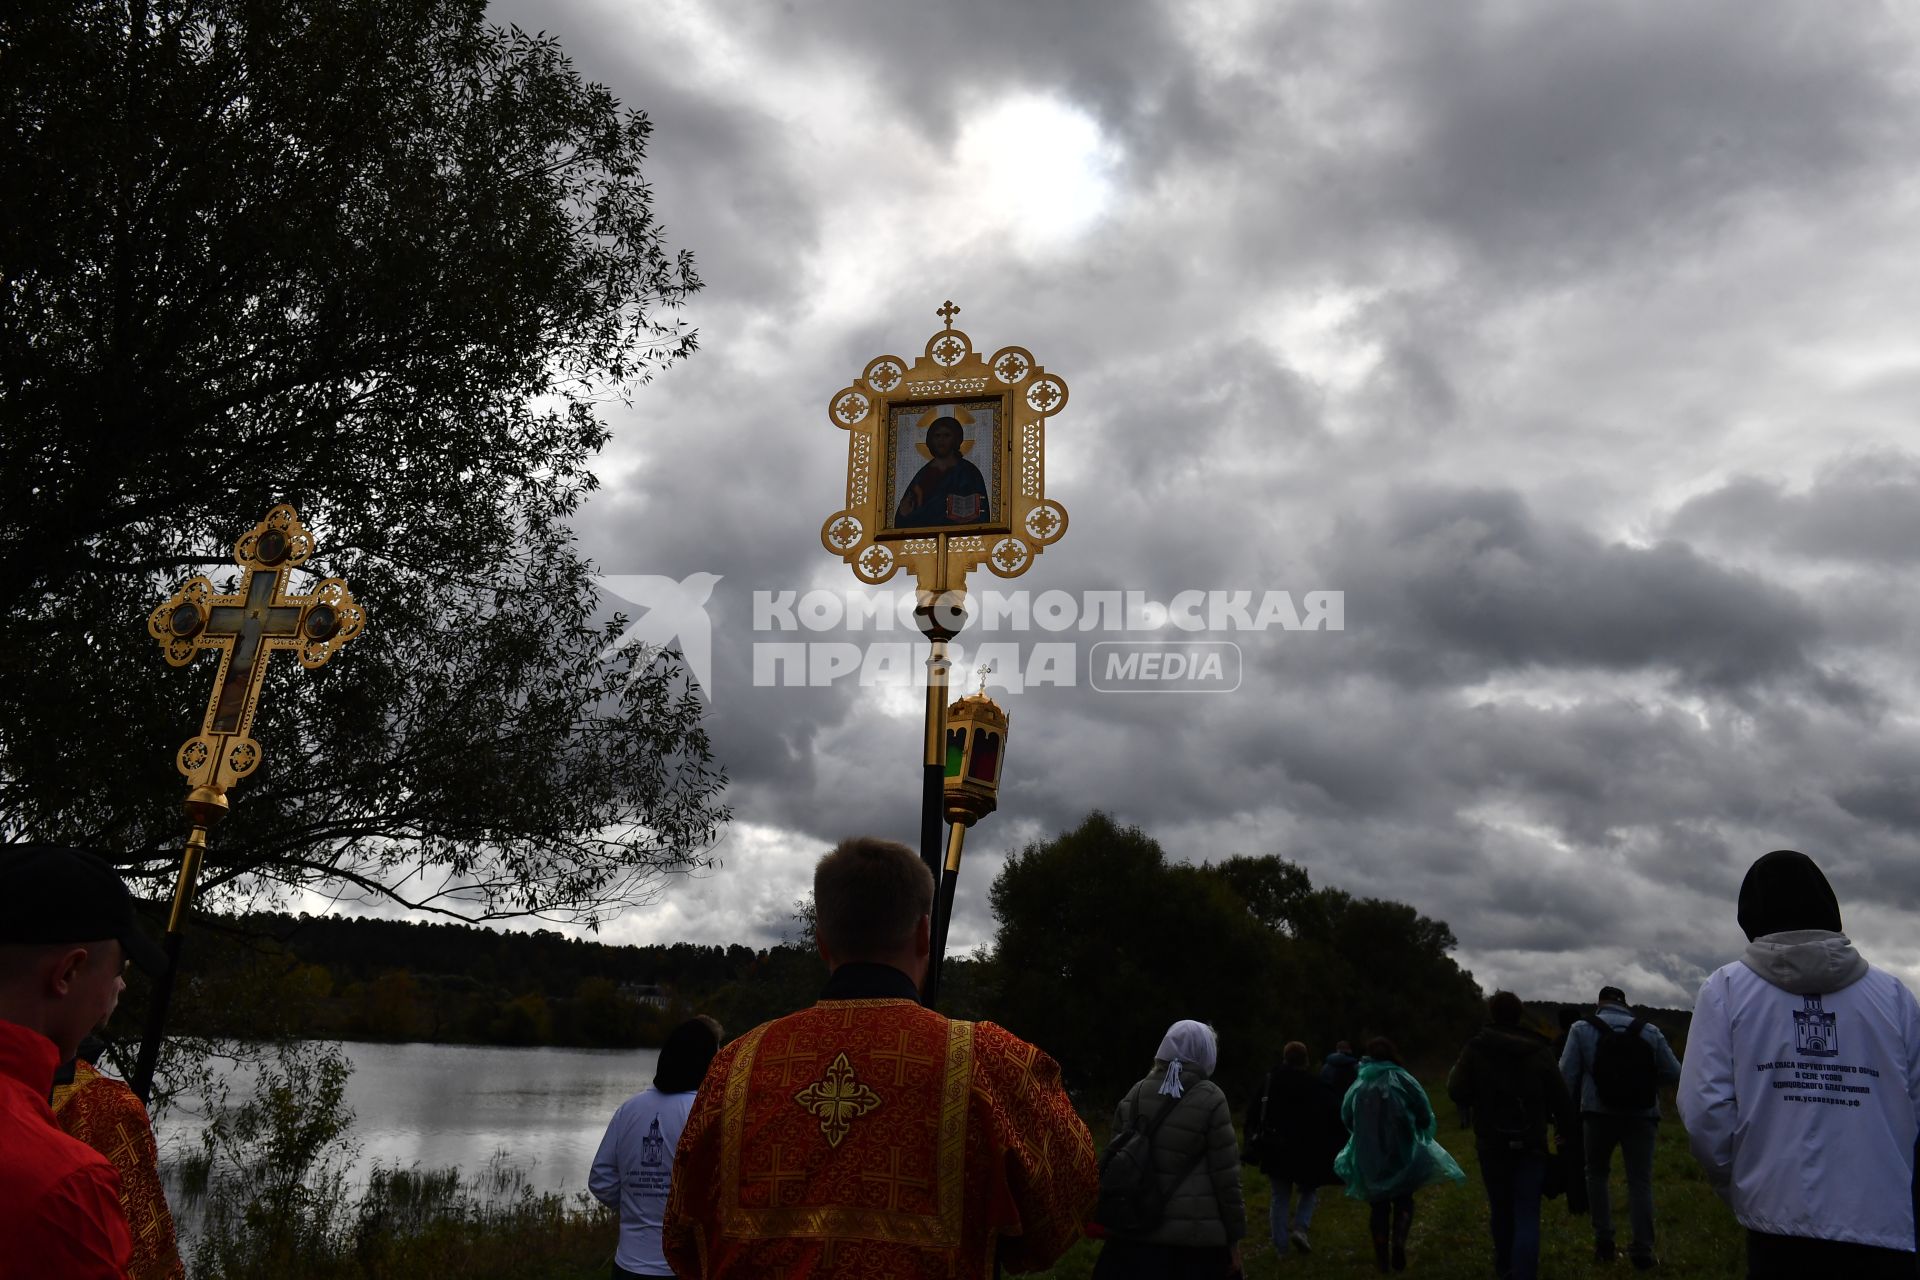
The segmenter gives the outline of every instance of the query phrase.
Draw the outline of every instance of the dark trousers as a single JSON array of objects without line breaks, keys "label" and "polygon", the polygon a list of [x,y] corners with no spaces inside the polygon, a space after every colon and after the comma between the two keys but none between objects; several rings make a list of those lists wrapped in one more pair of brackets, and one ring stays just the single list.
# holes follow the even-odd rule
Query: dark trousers
[{"label": "dark trousers", "polygon": [[1652,1172],[1657,1120],[1652,1117],[1613,1115],[1586,1112],[1581,1114],[1588,1195],[1596,1245],[1612,1245],[1615,1239],[1608,1183],[1613,1149],[1619,1147],[1627,1183],[1631,1239],[1630,1252],[1637,1256],[1652,1256],[1654,1245],[1654,1216]]},{"label": "dark trousers", "polygon": [[657,1277],[644,1276],[639,1273],[633,1273],[620,1266],[617,1261],[612,1262],[611,1273],[612,1280],[658,1280]]},{"label": "dark trousers", "polygon": [[1849,1280],[1913,1280],[1920,1272],[1914,1252],[1874,1247],[1856,1243],[1766,1234],[1749,1230],[1747,1240],[1748,1280],[1809,1280],[1813,1277],[1845,1277]]},{"label": "dark trousers", "polygon": [[1414,1206],[1413,1195],[1407,1195],[1369,1202],[1369,1215],[1370,1231],[1376,1243],[1385,1237],[1393,1243],[1404,1246],[1409,1235]]},{"label": "dark trousers", "polygon": [[1500,1280],[1537,1280],[1539,1270],[1541,1197],[1548,1159],[1544,1153],[1520,1152],[1480,1144],[1477,1148],[1482,1177],[1488,1200],[1490,1230],[1494,1247],[1494,1270]]}]

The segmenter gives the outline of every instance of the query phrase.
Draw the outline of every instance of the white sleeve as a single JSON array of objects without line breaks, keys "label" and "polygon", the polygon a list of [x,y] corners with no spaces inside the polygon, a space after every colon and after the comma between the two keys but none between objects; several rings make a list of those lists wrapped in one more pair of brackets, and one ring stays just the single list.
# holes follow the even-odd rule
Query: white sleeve
[{"label": "white sleeve", "polygon": [[1905,1000],[1905,1020],[1907,1033],[1905,1037],[1907,1084],[1910,1099],[1916,1115],[1920,1117],[1920,1004],[1902,982],[1900,986]]},{"label": "white sleeve", "polygon": [[1690,1146],[1710,1185],[1722,1190],[1731,1184],[1733,1134],[1738,1121],[1738,1102],[1724,981],[1715,973],[1704,982],[1698,996],[1688,1036],[1686,1056],[1682,1062],[1676,1100],[1680,1116],[1689,1137]]},{"label": "white sleeve", "polygon": [[604,1136],[591,1166],[588,1185],[592,1195],[603,1204],[618,1209],[620,1202],[621,1180],[618,1158],[619,1134],[624,1129],[622,1111],[617,1111]]}]

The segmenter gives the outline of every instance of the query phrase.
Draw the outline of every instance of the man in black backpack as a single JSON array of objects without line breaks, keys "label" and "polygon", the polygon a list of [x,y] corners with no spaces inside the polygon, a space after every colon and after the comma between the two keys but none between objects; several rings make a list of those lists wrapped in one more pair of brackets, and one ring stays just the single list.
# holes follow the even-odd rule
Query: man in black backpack
[{"label": "man in black backpack", "polygon": [[1660,1116],[1657,1087],[1679,1081],[1681,1065],[1658,1028],[1634,1015],[1619,987],[1607,986],[1600,989],[1597,1010],[1571,1028],[1559,1065],[1570,1094],[1577,1099],[1582,1121],[1587,1183],[1597,1262],[1611,1262],[1616,1254],[1608,1183],[1614,1146],[1620,1147],[1627,1181],[1631,1230],[1630,1258],[1638,1270],[1655,1267],[1652,1171],[1656,1127]]},{"label": "man in black backpack", "polygon": [[1472,1116],[1478,1158],[1489,1205],[1489,1223],[1494,1245],[1494,1268],[1499,1280],[1537,1280],[1539,1270],[1541,1197],[1551,1157],[1547,1128],[1563,1133],[1573,1124],[1574,1111],[1546,1038],[1523,1025],[1523,1006],[1517,994],[1502,990],[1488,1001],[1489,1023],[1466,1046],[1448,1078],[1447,1094]]}]

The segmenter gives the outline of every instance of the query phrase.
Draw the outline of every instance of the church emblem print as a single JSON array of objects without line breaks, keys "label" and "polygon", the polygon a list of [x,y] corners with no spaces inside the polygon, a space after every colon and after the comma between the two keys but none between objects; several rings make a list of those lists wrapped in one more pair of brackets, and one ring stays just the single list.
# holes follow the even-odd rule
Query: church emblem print
[{"label": "church emblem print", "polygon": [[1836,1057],[1839,1052],[1835,1014],[1822,1009],[1822,997],[1818,995],[1803,996],[1804,1008],[1793,1011],[1796,1053],[1811,1057]]}]

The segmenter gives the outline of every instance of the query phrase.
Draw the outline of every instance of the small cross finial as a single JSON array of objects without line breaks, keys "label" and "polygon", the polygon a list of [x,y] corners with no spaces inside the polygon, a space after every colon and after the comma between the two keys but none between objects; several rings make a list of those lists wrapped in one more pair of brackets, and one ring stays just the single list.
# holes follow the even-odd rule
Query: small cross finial
[{"label": "small cross finial", "polygon": [[945,302],[941,308],[936,309],[936,314],[942,317],[945,322],[945,328],[950,331],[953,327],[953,317],[962,310],[949,299]]},{"label": "small cross finial", "polygon": [[977,695],[985,697],[988,677],[995,669],[995,661],[989,661],[980,667],[978,671],[978,684]]}]

